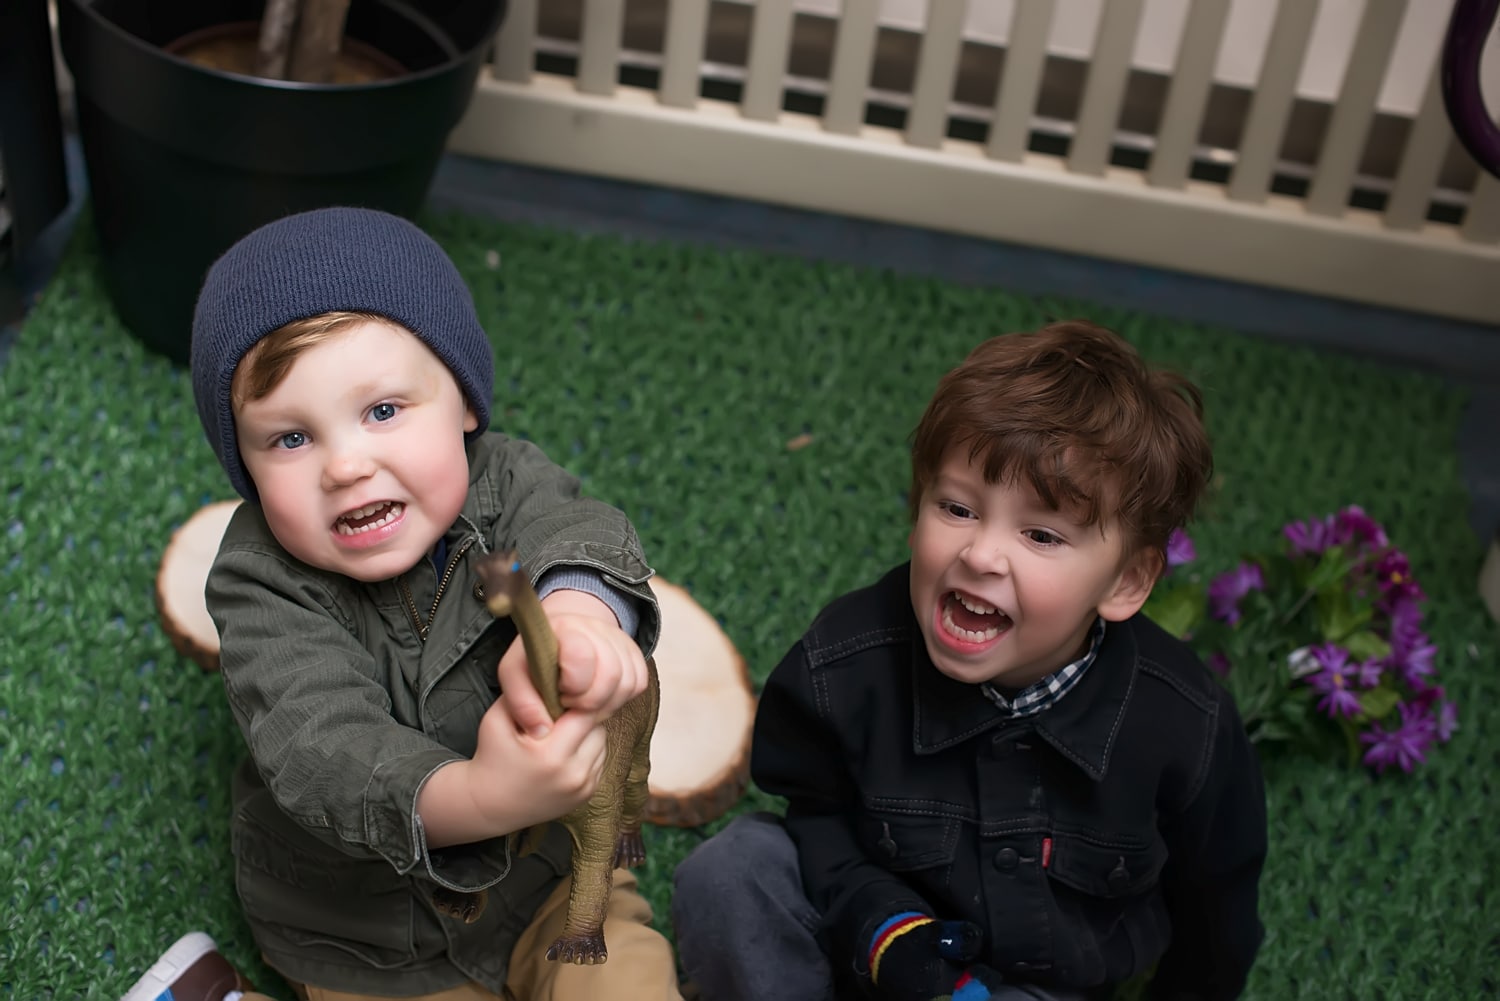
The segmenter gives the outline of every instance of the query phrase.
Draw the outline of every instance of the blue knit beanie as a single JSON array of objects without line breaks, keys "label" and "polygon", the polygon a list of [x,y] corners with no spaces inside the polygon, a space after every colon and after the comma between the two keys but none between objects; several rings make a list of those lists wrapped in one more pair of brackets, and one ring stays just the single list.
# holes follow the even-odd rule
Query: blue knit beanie
[{"label": "blue knit beanie", "polygon": [[191,364],[196,404],[205,433],[235,489],[247,500],[257,501],[257,492],[239,456],[231,400],[232,375],[243,356],[261,338],[288,323],[333,311],[369,312],[390,319],[420,338],[452,371],[478,419],[477,436],[488,426],[493,383],[493,360],[489,341],[479,322],[466,283],[440,246],[413,223],[383,211],[338,206],[279,218],[240,239],[210,267],[197,300],[192,329]]}]

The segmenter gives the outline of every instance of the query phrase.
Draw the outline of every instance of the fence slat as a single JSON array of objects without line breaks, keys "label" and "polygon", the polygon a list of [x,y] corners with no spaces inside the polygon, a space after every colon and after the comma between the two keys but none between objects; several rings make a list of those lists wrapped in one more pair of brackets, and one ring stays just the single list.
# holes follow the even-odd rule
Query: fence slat
[{"label": "fence slat", "polygon": [[755,3],[745,85],[741,102],[741,112],[747,119],[773,121],[781,111],[783,88],[789,53],[789,44],[793,12],[792,0],[759,0]]},{"label": "fence slat", "polygon": [[1425,223],[1432,194],[1440,175],[1442,164],[1452,144],[1452,132],[1443,104],[1440,82],[1441,58],[1435,58],[1423,102],[1409,132],[1392,191],[1383,216],[1385,227],[1398,230],[1417,230]]},{"label": "fence slat", "polygon": [[534,62],[534,43],[538,13],[537,0],[511,0],[496,42],[496,51],[491,71],[493,76],[499,79],[517,83],[527,83],[531,79]]},{"label": "fence slat", "polygon": [[1212,82],[1212,74],[1222,44],[1229,0],[1194,0],[1181,39],[1155,148],[1151,155],[1147,176],[1148,183],[1154,186],[1177,189],[1185,187],[1190,171],[1193,152],[1196,146]]},{"label": "fence slat", "polygon": [[585,0],[582,16],[579,64],[576,86],[579,92],[606,96],[614,93],[616,88],[624,14],[623,3],[618,0]]},{"label": "fence slat", "polygon": [[1107,166],[1127,82],[1144,0],[1109,0],[1104,6],[1098,27],[1075,132],[1067,163],[1070,172],[1103,176]]},{"label": "fence slat", "polygon": [[1295,99],[1295,87],[1302,69],[1319,0],[1281,0],[1263,60],[1256,89],[1240,143],[1237,160],[1226,192],[1232,200],[1264,203],[1269,196],[1272,173],[1279,155],[1287,121]]},{"label": "fence slat", "polygon": [[1475,243],[1500,243],[1500,180],[1481,169],[1460,231],[1464,240]]},{"label": "fence slat", "polygon": [[1368,0],[1323,144],[1306,201],[1307,211],[1322,216],[1342,216],[1346,210],[1349,195],[1374,115],[1377,96],[1383,82],[1408,0]]},{"label": "fence slat", "polygon": [[863,123],[864,109],[874,52],[877,28],[877,5],[869,0],[843,0],[830,76],[829,91],[822,121],[823,127],[830,132],[849,135],[857,134]]},{"label": "fence slat", "polygon": [[1047,44],[1055,7],[1055,0],[1025,0],[1015,4],[995,110],[986,149],[988,157],[1011,162],[1020,161],[1026,151],[1047,53]]},{"label": "fence slat", "polygon": [[946,136],[948,108],[952,98],[954,82],[962,40],[962,30],[966,16],[967,0],[928,0],[928,15],[921,44],[905,138],[909,145],[927,148],[937,148]]},{"label": "fence slat", "polygon": [[682,108],[695,108],[699,94],[699,68],[702,58],[709,5],[707,0],[671,0],[668,6],[663,52],[663,68],[658,90],[658,100],[664,105]]}]

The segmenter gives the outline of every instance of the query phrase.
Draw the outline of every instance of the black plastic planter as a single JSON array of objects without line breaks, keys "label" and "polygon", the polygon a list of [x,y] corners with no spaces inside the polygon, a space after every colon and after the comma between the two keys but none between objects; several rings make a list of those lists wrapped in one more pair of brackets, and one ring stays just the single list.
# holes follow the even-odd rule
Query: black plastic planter
[{"label": "black plastic planter", "polygon": [[467,107],[481,66],[505,12],[505,0],[352,0],[346,34],[399,62],[408,72],[376,83],[333,85],[274,81],[204,68],[164,51],[163,47],[190,33],[229,23],[258,21],[264,0],[58,0],[60,44],[75,84],[79,128],[108,291],[121,318],[137,339],[181,364],[188,360],[192,307],[206,270],[235,240],[267,221],[295,212],[330,205],[364,205],[411,217],[423,203],[448,136]]}]

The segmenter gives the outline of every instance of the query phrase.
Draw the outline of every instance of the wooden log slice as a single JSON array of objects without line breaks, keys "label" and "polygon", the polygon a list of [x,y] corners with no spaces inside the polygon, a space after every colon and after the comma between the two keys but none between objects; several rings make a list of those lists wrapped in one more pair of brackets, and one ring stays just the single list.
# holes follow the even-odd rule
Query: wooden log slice
[{"label": "wooden log slice", "polygon": [[[750,740],[756,701],[745,663],[717,622],[682,588],[657,576],[650,582],[661,606],[662,634],[654,654],[660,681],[661,694],[660,715],[652,738],[647,822],[667,826],[698,826],[725,814],[741,798],[749,779]],[[163,554],[156,581],[156,600],[161,623],[175,650],[207,671],[218,670],[219,641],[203,595],[207,574],[238,501],[220,501],[204,506],[174,532]]]},{"label": "wooden log slice", "polygon": [[682,588],[656,576],[650,583],[661,607],[662,633],[654,654],[660,680],[660,714],[651,745],[651,767],[646,818],[652,824],[684,827],[702,825],[724,814],[739,800],[749,779],[751,733],[756,701],[744,661],[716,621]]},{"label": "wooden log slice", "polygon": [[173,533],[164,552],[156,580],[155,598],[162,627],[176,650],[208,671],[218,670],[219,637],[207,610],[204,592],[208,573],[230,520],[240,501],[220,501],[203,506]]}]

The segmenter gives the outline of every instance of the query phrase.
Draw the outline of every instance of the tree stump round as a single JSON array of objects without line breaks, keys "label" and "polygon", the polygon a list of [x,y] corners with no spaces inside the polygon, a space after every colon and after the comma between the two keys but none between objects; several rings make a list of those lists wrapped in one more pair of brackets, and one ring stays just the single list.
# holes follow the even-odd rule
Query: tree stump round
[{"label": "tree stump round", "polygon": [[[661,607],[662,633],[654,654],[661,687],[660,715],[651,741],[651,770],[646,820],[657,825],[690,827],[707,823],[725,814],[741,797],[749,780],[750,739],[756,702],[745,662],[717,622],[684,588],[656,576],[650,583]],[[156,581],[156,601],[162,625],[175,650],[207,671],[218,670],[219,637],[205,606],[204,593],[208,572],[238,501],[220,501],[202,507],[174,532],[163,554]]]}]

